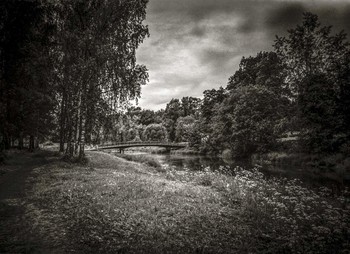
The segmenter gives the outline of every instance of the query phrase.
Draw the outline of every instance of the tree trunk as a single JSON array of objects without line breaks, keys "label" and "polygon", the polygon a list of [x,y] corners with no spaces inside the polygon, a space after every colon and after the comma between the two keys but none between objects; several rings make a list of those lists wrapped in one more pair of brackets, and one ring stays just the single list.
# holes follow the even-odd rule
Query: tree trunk
[{"label": "tree trunk", "polygon": [[22,150],[24,146],[23,137],[23,132],[20,132],[19,139],[18,147],[21,151]]},{"label": "tree trunk", "polygon": [[85,155],[85,148],[84,150],[85,142],[85,121],[86,103],[85,98],[86,93],[84,85],[83,87],[80,99],[79,122],[79,136],[78,140],[79,144],[79,159],[82,159]]},{"label": "tree trunk", "polygon": [[65,127],[66,129],[66,113],[67,115],[66,106],[66,92],[63,92],[62,102],[61,106],[60,121],[60,150],[58,151],[63,152],[64,152],[64,146],[66,139],[65,141],[66,132]]},{"label": "tree trunk", "polygon": [[39,148],[39,138],[36,138],[35,141],[34,148],[37,149]]},{"label": "tree trunk", "polygon": [[4,137],[4,146],[5,150],[6,150],[10,149],[11,145],[10,142],[10,138],[8,134],[6,133]]},{"label": "tree trunk", "polygon": [[29,151],[32,152],[33,152],[35,148],[35,145],[34,142],[35,144],[34,137],[33,135],[30,135],[29,146]]}]

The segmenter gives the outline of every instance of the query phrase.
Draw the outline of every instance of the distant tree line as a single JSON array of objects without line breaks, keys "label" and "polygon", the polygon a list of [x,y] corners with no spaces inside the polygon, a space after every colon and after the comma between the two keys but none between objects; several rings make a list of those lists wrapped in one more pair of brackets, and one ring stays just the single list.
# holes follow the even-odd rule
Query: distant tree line
[{"label": "distant tree line", "polygon": [[[317,16],[311,13],[304,13],[303,22],[295,28],[289,30],[286,37],[277,37],[273,46],[274,50],[270,52],[260,52],[255,56],[243,57],[240,63],[239,69],[230,77],[226,88],[213,89],[204,91],[202,99],[187,97],[180,99],[172,99],[167,105],[165,110],[146,114],[157,115],[157,120],[150,116],[150,120],[141,124],[160,124],[166,128],[168,140],[180,142],[185,141],[192,147],[201,152],[219,154],[225,150],[229,149],[235,157],[244,157],[256,153],[265,153],[271,151],[284,151],[310,153],[350,153],[350,49],[345,32],[333,33],[331,27],[322,27]],[[140,109],[143,115],[147,112]],[[289,138],[294,141],[288,142]]]},{"label": "distant tree line", "polygon": [[[286,37],[276,37],[273,52],[261,52],[253,57],[243,57],[240,63],[239,68],[229,79],[227,87],[223,89],[205,91],[201,109],[201,116],[199,126],[194,130],[201,141],[197,146],[205,152],[219,153],[226,149],[230,149],[235,156],[248,156],[253,153],[264,153],[272,150],[291,149],[295,151],[311,153],[334,153],[339,152],[346,153],[350,151],[350,131],[349,127],[350,109],[350,48],[344,32],[332,33],[331,27],[322,27],[317,16],[311,13],[304,13],[303,22],[295,28],[289,30]],[[297,134],[297,142],[292,146],[281,142],[281,138],[286,137],[292,133]]]},{"label": "distant tree line", "polygon": [[93,136],[92,142],[97,144],[111,142],[146,141],[152,141],[187,142],[194,125],[199,118],[200,114],[201,99],[192,97],[184,97],[181,99],[173,99],[167,104],[166,109],[155,111],[138,107],[132,106],[121,112],[115,114],[109,118],[110,124],[99,130],[100,132]]},{"label": "distant tree line", "polygon": [[46,1],[36,0],[29,1],[15,0],[3,0],[0,4],[0,150],[8,149],[15,144],[20,148],[24,148],[24,141],[29,140],[29,147],[32,151],[38,143],[57,133],[61,152],[66,152],[70,157],[75,154],[84,155],[84,144],[91,141],[91,137],[97,133],[102,126],[108,127],[110,116],[126,102],[140,96],[140,86],[148,81],[147,67],[136,64],[135,51],[148,33],[148,28],[142,23],[145,18],[147,0],[108,0],[104,1],[94,0],[81,1],[69,0]]}]

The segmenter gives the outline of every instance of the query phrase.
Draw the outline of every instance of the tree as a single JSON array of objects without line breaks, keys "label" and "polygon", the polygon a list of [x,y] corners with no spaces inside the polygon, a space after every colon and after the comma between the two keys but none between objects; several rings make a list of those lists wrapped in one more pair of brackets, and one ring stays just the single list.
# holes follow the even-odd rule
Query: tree
[{"label": "tree", "polygon": [[224,88],[220,87],[218,90],[214,89],[208,90],[203,91],[204,96],[200,110],[201,110],[201,114],[204,119],[205,122],[210,122],[214,114],[213,110],[215,105],[221,103],[227,96],[227,92]]},{"label": "tree", "polygon": [[38,144],[38,138],[42,139],[48,136],[53,127],[54,118],[53,113],[56,103],[55,98],[55,86],[51,79],[53,75],[52,66],[53,61],[51,53],[52,39],[55,30],[52,22],[51,5],[40,1],[9,1],[5,0],[0,3],[0,31],[1,77],[0,85],[1,109],[0,117],[1,127],[0,127],[2,143],[1,147],[8,148],[17,139],[19,148],[23,148],[23,139],[29,136],[30,144],[29,150],[34,150],[35,144]]},{"label": "tree", "polygon": [[294,29],[288,30],[288,37],[276,37],[274,47],[277,54],[281,59],[287,71],[287,80],[294,96],[298,96],[303,88],[305,78],[323,74],[327,76],[331,79],[337,80],[339,68],[343,62],[344,57],[349,50],[349,44],[346,40],[346,35],[342,30],[339,34],[332,35],[331,26],[322,27],[318,19],[318,16],[309,12],[305,12],[303,18],[303,22]]},{"label": "tree", "polygon": [[179,117],[183,115],[181,104],[179,100],[180,99],[172,99],[166,106],[165,113],[164,111],[163,118],[163,124],[165,127],[168,133],[170,141],[174,141],[175,139],[176,133],[176,122]]},{"label": "tree", "polygon": [[[340,66],[339,77],[339,98],[337,102],[337,107],[336,111],[340,117],[339,133],[343,133],[344,139],[342,146],[350,146],[350,127],[349,129],[350,123],[350,51],[345,55],[343,64]],[[343,152],[349,152],[344,150]]]},{"label": "tree", "polygon": [[109,115],[126,101],[140,96],[140,86],[146,84],[148,77],[146,66],[136,65],[135,51],[148,33],[148,28],[142,24],[145,17],[145,11],[147,0],[129,1],[104,1],[90,0],[85,2],[69,0],[61,0],[57,6],[59,15],[57,21],[58,31],[58,49],[61,53],[58,69],[61,86],[60,93],[60,112],[61,152],[64,142],[68,143],[67,153],[72,155],[71,142],[80,144],[80,157],[84,155],[84,145],[86,136],[90,135],[87,131],[92,130],[91,126],[87,130],[87,115],[93,115],[97,105],[105,101],[109,107],[103,114]]},{"label": "tree", "polygon": [[157,121],[155,112],[152,110],[144,109],[140,111],[140,118],[138,122],[140,124],[144,125],[148,125],[154,123],[160,123],[160,119],[158,119]]},{"label": "tree", "polygon": [[335,92],[332,87],[332,81],[326,76],[321,74],[307,77],[303,86],[304,89],[299,97],[299,102],[302,120],[301,137],[301,146],[308,151],[313,151],[318,153],[323,152],[335,152],[337,144],[334,139],[336,134],[340,132],[338,130],[341,125],[341,120],[336,113],[337,107],[336,103],[337,101]]},{"label": "tree", "polygon": [[178,142],[185,142],[189,141],[190,133],[192,133],[192,131],[194,127],[195,122],[195,118],[194,117],[189,115],[190,116],[180,117],[178,119],[176,125],[176,135],[175,140]]},{"label": "tree", "polygon": [[145,129],[143,135],[144,140],[147,141],[167,141],[167,132],[164,126],[160,124],[149,124]]},{"label": "tree", "polygon": [[286,125],[290,112],[291,102],[288,96],[288,88],[285,82],[286,75],[282,62],[276,53],[272,52],[261,52],[256,55],[247,58],[243,57],[240,63],[240,68],[229,79],[227,89],[211,90],[205,91],[202,107],[202,118],[200,130],[205,136],[201,138],[202,144],[202,149],[208,152],[219,153],[226,149],[232,149],[234,156],[248,156],[256,152],[262,152],[267,151],[275,147],[278,137],[286,129]]},{"label": "tree", "polygon": [[255,56],[246,57],[248,58],[243,57],[240,63],[239,68],[234,75],[230,77],[228,82],[227,89],[232,90],[242,87],[258,84],[266,87],[277,94],[288,97],[290,96],[290,93],[286,83],[286,71],[282,62],[281,58],[274,52],[260,52]]},{"label": "tree", "polygon": [[213,135],[213,142],[220,145],[219,147],[221,151],[228,148],[232,150],[234,155],[238,157],[244,157],[256,152],[265,152],[275,147],[276,140],[279,135],[275,128],[279,123],[282,117],[276,111],[283,101],[272,91],[263,86],[254,85],[236,88],[224,102],[217,106],[217,114],[213,119],[212,123]]},{"label": "tree", "polygon": [[188,146],[197,150],[200,150],[203,146],[202,142],[203,134],[201,130],[201,124],[200,120],[195,120],[195,121],[192,126],[193,127],[189,129],[188,138],[188,142],[189,142]]},{"label": "tree", "polygon": [[[294,102],[294,114],[299,122],[298,127],[304,140],[300,142],[311,151],[315,152],[326,151],[334,151],[338,150],[334,146],[334,138],[338,139],[338,147],[340,147],[342,142],[349,142],[345,139],[339,137],[348,136],[344,132],[344,120],[349,111],[343,109],[347,108],[346,91],[349,84],[346,69],[348,65],[349,43],[346,39],[346,35],[343,31],[333,35],[331,27],[322,27],[318,19],[317,15],[306,12],[304,16],[303,22],[294,29],[289,29],[287,37],[277,37],[274,45],[276,52],[281,59],[287,72],[287,81],[291,91],[291,98]],[[323,120],[328,119],[329,124]],[[321,112],[315,113],[316,109]]]},{"label": "tree", "polygon": [[185,117],[191,115],[195,115],[198,111],[200,107],[201,100],[199,98],[191,97],[183,97],[181,100],[182,115]]}]

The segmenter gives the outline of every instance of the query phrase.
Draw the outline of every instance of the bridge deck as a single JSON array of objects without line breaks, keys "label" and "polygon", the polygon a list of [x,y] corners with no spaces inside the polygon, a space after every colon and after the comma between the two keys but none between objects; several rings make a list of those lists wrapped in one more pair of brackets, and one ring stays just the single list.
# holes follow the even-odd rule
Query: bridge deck
[{"label": "bridge deck", "polygon": [[176,143],[154,142],[127,142],[123,143],[119,143],[101,146],[91,150],[110,149],[122,149],[134,147],[152,147],[152,146],[168,148],[174,148],[178,149],[181,148],[185,148],[187,144],[183,143]]}]

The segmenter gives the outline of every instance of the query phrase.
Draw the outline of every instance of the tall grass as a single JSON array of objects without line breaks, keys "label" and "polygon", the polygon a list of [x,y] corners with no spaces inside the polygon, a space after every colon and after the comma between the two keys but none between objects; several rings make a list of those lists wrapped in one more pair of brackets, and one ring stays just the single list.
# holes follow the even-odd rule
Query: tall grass
[{"label": "tall grass", "polygon": [[237,168],[234,171],[234,176],[227,183],[227,191],[231,199],[239,202],[246,221],[251,225],[250,232],[251,236],[255,242],[256,247],[262,250],[268,250],[273,253],[339,253],[350,250],[350,225],[349,192],[346,188],[341,195],[335,195],[328,189],[324,187],[316,191],[311,190],[302,186],[298,180],[290,180],[278,178],[274,178],[266,179],[262,173],[257,169],[250,171]]},{"label": "tall grass", "polygon": [[123,154],[117,153],[119,154],[113,154],[116,155],[118,157],[131,161],[142,163],[146,165],[154,168],[158,170],[159,171],[163,171],[162,168],[162,167],[158,160],[157,160],[151,156],[146,155],[142,154],[138,155],[127,154]]},{"label": "tall grass", "polygon": [[257,169],[247,170],[238,167],[233,170],[223,167],[217,172],[187,172],[187,173],[172,171],[167,172],[167,178],[171,180],[192,182],[199,185],[208,186],[220,192],[225,198],[224,205],[239,208],[242,222],[241,226],[247,229],[241,233],[242,251],[269,253],[347,253],[350,249],[350,193],[348,188],[344,189],[340,195],[325,187],[314,190],[303,187],[299,180],[289,180],[285,178],[267,178]]},{"label": "tall grass", "polygon": [[[336,195],[326,188],[321,188],[316,191],[303,187],[299,181],[276,178],[266,178],[258,169],[246,170],[237,167],[231,172],[221,167],[217,173],[207,170],[202,172],[176,171],[170,168],[163,172],[147,174],[148,167],[127,162],[103,153],[91,153],[88,167],[64,162],[36,169],[30,202],[35,209],[27,215],[33,219],[34,233],[39,229],[51,229],[41,234],[45,237],[50,237],[70,250],[78,250],[89,253],[271,253],[348,253],[350,249],[350,221],[349,192],[347,188],[340,195]],[[146,160],[142,155],[140,161]]]}]

